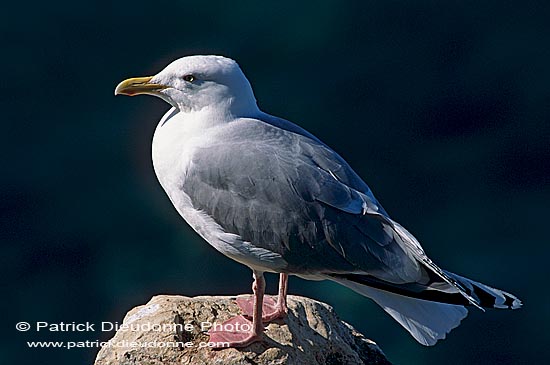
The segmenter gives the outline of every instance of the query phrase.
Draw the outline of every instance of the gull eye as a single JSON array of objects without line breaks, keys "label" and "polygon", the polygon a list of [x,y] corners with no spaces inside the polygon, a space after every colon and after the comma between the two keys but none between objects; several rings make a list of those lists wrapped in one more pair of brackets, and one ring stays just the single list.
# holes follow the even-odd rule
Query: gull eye
[{"label": "gull eye", "polygon": [[189,74],[184,76],[183,75],[183,80],[187,82],[192,82],[196,80],[196,79],[193,75]]}]

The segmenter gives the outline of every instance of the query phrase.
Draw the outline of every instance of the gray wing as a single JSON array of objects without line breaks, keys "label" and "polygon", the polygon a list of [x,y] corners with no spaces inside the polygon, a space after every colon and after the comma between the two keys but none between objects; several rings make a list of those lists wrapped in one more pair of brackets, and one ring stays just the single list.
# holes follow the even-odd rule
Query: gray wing
[{"label": "gray wing", "polygon": [[367,186],[338,154],[296,126],[294,132],[262,121],[248,119],[239,121],[226,131],[218,143],[199,148],[194,154],[182,188],[191,199],[193,206],[209,215],[228,232],[236,234],[253,245],[280,254],[288,264],[287,272],[299,274],[334,273],[365,273],[386,281],[397,283],[416,281],[426,275],[411,247],[395,230],[389,218]]}]

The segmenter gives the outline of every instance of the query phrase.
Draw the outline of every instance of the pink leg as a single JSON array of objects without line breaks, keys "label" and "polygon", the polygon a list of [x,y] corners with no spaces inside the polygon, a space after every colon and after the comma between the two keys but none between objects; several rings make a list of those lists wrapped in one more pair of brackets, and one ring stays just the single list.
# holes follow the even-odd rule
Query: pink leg
[{"label": "pink leg", "polygon": [[260,341],[263,330],[262,316],[263,300],[265,288],[265,280],[262,272],[253,271],[254,281],[253,286],[254,298],[252,318],[252,322],[241,315],[224,322],[218,326],[214,325],[212,329],[208,331],[210,338],[209,342],[216,348],[245,347],[254,342]]},{"label": "pink leg", "polygon": [[[268,322],[278,318],[283,318],[288,312],[286,299],[287,295],[288,279],[288,274],[281,273],[280,276],[278,297],[276,302],[271,296],[264,297],[262,313],[263,311],[262,322]],[[254,297],[241,297],[236,300],[238,305],[241,309],[244,316],[249,317],[253,317],[254,303]]]},{"label": "pink leg", "polygon": [[277,304],[277,310],[280,318],[285,317],[288,311],[287,304],[287,298],[288,278],[288,274],[282,273],[280,274],[279,287],[279,288]]}]

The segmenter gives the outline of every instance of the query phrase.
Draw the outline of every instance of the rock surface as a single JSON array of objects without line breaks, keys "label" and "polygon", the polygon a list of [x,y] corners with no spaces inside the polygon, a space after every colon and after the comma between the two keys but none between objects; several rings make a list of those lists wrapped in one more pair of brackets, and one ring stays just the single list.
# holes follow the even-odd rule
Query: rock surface
[{"label": "rock surface", "polygon": [[245,365],[282,364],[312,365],[317,364],[337,365],[358,364],[390,364],[376,344],[366,338],[347,323],[341,321],[329,305],[307,298],[290,295],[288,299],[289,314],[285,319],[266,324],[263,342],[254,344],[242,349],[226,349],[214,350],[208,347],[209,337],[206,333],[211,325],[218,324],[238,314],[240,310],[234,302],[234,297],[189,297],[161,295],[152,298],[147,304],[132,309],[125,317],[114,338],[110,340],[111,346],[105,346],[99,351],[94,365],[125,365],[136,364],[145,365],[220,364]]}]

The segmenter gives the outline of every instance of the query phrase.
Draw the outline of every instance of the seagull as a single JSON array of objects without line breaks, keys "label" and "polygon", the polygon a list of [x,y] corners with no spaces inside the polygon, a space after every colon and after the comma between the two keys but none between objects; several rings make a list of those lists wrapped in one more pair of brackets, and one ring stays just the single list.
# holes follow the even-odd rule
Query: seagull
[{"label": "seagull", "polygon": [[[468,315],[467,307],[513,309],[521,308],[522,303],[516,296],[442,269],[429,258],[415,237],[389,216],[367,185],[341,156],[312,134],[290,121],[267,114],[259,109],[251,86],[236,61],[222,56],[200,55],[178,58],[154,76],[131,78],[119,83],[114,93],[132,96],[146,94],[159,97],[172,106],[157,125],[152,142],[152,159],[157,178],[177,211],[200,236],[222,254],[249,267],[253,273],[253,296],[236,298],[243,314],[229,320],[209,332],[211,343],[224,343],[223,347],[244,347],[262,339],[263,323],[286,316],[288,276],[292,275],[311,280],[331,280],[373,300],[398,322],[421,344],[430,346],[442,339]],[[279,289],[277,297],[265,296],[265,272],[279,273]]]}]

